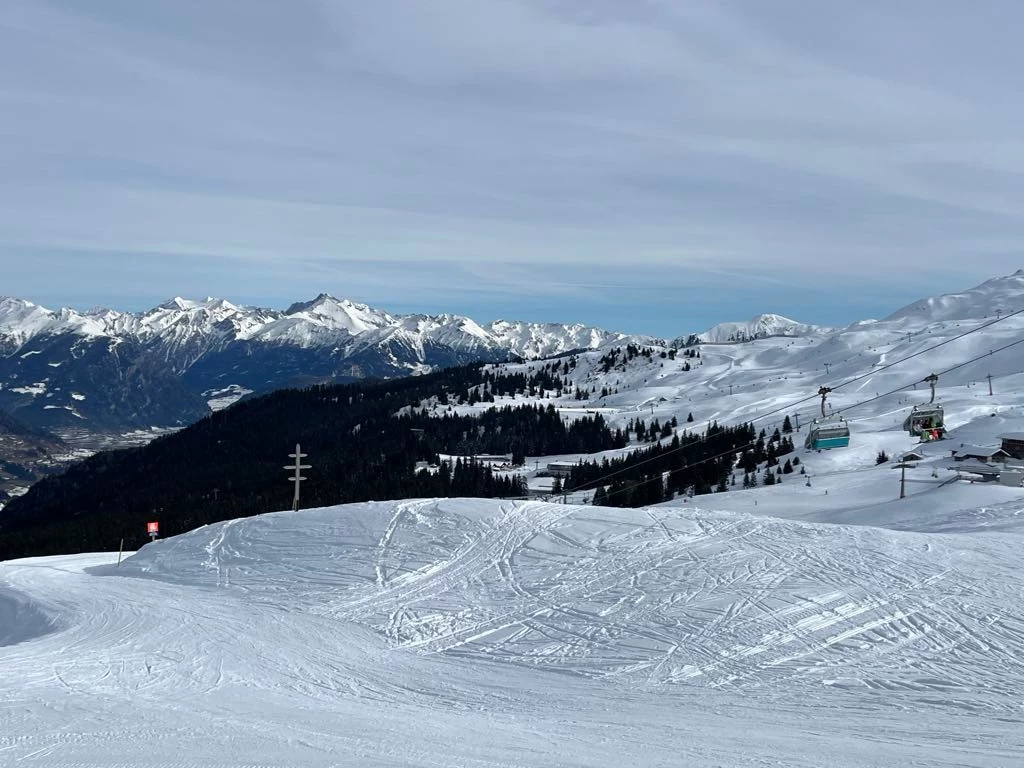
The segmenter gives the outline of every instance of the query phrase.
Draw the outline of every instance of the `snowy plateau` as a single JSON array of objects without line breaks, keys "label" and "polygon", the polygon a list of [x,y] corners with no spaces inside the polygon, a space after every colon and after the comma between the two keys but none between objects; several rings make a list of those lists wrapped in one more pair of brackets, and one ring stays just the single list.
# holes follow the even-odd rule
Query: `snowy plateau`
[{"label": "snowy plateau", "polygon": [[[810,767],[955,766],[1020,768],[1024,756],[1024,490],[957,470],[950,453],[963,445],[998,448],[1000,434],[1024,432],[1024,357],[1024,281],[1021,272],[957,294],[923,300],[883,318],[836,329],[786,325],[786,336],[728,327],[699,343],[700,357],[640,355],[621,368],[602,369],[603,350],[579,353],[572,383],[609,394],[586,401],[545,397],[568,417],[597,410],[615,427],[641,417],[693,427],[750,421],[770,434],[787,415],[800,415],[795,454],[807,474],[788,474],[776,485],[679,498],[642,509],[594,507],[574,493],[565,500],[412,499],[280,512],[218,523],[147,545],[117,564],[117,552],[0,562],[0,764],[15,766],[622,766]],[[819,452],[802,447],[820,385],[834,387],[828,404],[846,417],[852,434],[849,447]],[[901,427],[912,406],[930,399],[922,379],[936,372],[948,439],[921,444]],[[921,454],[906,471],[906,498],[899,498],[900,470],[875,460],[882,450],[895,459],[911,449]],[[545,365],[536,361],[504,366],[514,372]],[[527,457],[530,469],[546,461],[571,457]],[[465,411],[510,403],[455,405]]]}]

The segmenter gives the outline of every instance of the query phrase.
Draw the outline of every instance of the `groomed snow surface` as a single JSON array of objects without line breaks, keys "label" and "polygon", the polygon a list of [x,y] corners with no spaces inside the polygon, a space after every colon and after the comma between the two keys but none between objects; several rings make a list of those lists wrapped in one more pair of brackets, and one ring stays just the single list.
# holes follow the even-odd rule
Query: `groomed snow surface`
[{"label": "groomed snow surface", "polygon": [[892,481],[893,471],[883,466],[840,476],[829,495],[798,483],[694,499],[732,508],[709,509],[689,502],[640,510],[472,499],[384,502],[280,513],[217,524],[148,545],[115,568],[111,554],[28,559],[0,564],[0,764],[15,766],[240,766],[337,765],[368,766],[1020,766],[1024,750],[1024,500],[1019,489],[958,483],[942,488],[923,484],[905,501],[870,501],[870,526],[808,521],[810,508],[826,500],[848,500],[817,514],[849,516],[849,498]]}]

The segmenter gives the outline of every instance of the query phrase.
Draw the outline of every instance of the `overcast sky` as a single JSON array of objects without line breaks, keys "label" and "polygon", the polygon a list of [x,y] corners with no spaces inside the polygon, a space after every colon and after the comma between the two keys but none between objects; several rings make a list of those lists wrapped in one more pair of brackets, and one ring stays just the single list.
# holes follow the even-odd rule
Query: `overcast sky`
[{"label": "overcast sky", "polygon": [[883,315],[918,297],[964,288],[1024,265],[1024,48],[1019,43],[1024,7],[1020,2],[656,0],[2,0],[0,18],[0,291],[51,306],[145,308],[176,294],[279,307],[326,292],[395,311],[459,312],[483,321],[496,318],[588,322],[619,330],[671,335],[768,311],[826,325]]}]

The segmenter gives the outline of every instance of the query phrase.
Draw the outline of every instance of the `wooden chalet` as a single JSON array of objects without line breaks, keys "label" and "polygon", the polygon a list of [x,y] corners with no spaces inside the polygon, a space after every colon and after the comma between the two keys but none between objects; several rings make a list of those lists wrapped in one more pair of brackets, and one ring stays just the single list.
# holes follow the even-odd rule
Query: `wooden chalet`
[{"label": "wooden chalet", "polygon": [[998,436],[1002,443],[1001,448],[1011,457],[1017,459],[1024,459],[1024,432],[1014,432]]}]

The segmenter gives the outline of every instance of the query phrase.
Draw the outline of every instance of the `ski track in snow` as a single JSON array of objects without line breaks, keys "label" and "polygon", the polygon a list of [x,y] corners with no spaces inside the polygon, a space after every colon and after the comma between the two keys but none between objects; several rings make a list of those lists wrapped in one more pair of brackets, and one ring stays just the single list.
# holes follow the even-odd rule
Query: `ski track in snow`
[{"label": "ski track in snow", "polygon": [[[695,508],[610,509],[534,502],[415,500],[282,513],[222,523],[149,545],[115,569],[108,555],[29,559],[0,565],[0,605],[32,606],[26,615],[0,611],[26,628],[17,642],[0,647],[0,764],[94,765],[125,764],[154,766],[336,764],[544,765],[576,755],[580,765],[617,764],[627,752],[659,765],[684,752],[694,765],[809,765],[837,739],[850,741],[830,765],[872,765],[878,754],[917,758],[929,765],[1010,765],[1024,735],[1024,578],[1015,564],[1024,532],[1023,500],[984,506],[984,520],[1016,525],[994,536],[968,532],[943,534],[800,522]],[[679,720],[698,724],[703,737],[674,729]],[[203,763],[200,752],[223,756]]]}]

